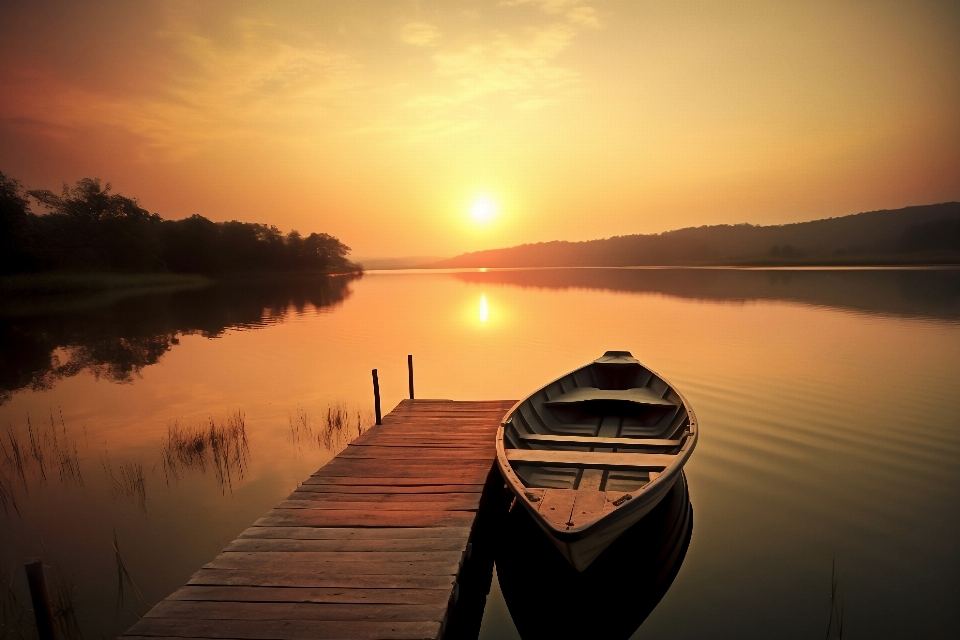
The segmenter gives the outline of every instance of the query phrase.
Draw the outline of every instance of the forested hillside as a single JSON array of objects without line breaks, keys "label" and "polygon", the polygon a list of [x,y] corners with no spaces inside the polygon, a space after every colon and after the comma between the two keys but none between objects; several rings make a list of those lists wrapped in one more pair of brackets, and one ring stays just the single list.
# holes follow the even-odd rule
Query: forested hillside
[{"label": "forested hillside", "polygon": [[741,265],[746,266],[782,265],[856,265],[960,263],[960,202],[946,203],[870,212],[835,218],[775,226],[723,225],[688,228],[658,234],[622,236],[583,242],[554,241],[465,254],[431,265],[437,267],[500,267]]}]

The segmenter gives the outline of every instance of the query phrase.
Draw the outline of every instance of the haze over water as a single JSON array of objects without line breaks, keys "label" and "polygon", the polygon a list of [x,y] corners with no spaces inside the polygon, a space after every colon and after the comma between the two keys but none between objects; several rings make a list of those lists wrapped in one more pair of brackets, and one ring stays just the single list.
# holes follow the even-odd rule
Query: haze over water
[{"label": "haze over water", "polygon": [[[127,581],[118,605],[117,541],[125,570],[150,604],[163,598],[333,455],[317,437],[329,406],[341,405],[369,425],[371,409],[370,370],[378,367],[386,410],[406,396],[406,354],[414,354],[418,398],[518,399],[609,349],[626,349],[678,387],[690,401],[701,423],[701,439],[686,469],[695,522],[689,548],[671,589],[635,635],[639,638],[805,638],[823,635],[829,619],[831,563],[835,558],[844,606],[844,632],[853,638],[951,637],[960,630],[955,601],[960,589],[960,396],[960,273],[956,270],[764,271],[760,270],[569,269],[563,270],[369,273],[358,279],[236,296],[222,288],[84,303],[52,301],[31,308],[7,306],[1,319],[5,344],[32,345],[30,349],[5,349],[4,384],[11,397],[0,406],[0,441],[29,443],[28,421],[48,455],[45,481],[35,462],[20,479],[9,460],[0,464],[7,500],[0,530],[0,570],[22,572],[21,558],[39,554],[73,588],[77,620],[85,638],[117,635],[146,610]],[[245,423],[246,449],[234,442],[225,466],[184,466],[172,471],[162,455],[170,430],[225,425],[240,412]],[[495,577],[484,618],[481,638],[518,637]],[[60,358],[59,376],[40,366],[49,354]],[[44,380],[48,389],[21,388],[32,380]]]}]

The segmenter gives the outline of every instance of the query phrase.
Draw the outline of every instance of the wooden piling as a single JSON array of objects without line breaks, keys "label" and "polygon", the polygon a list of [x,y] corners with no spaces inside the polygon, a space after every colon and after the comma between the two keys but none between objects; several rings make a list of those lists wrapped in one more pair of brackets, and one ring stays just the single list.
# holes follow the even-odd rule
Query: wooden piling
[{"label": "wooden piling", "polygon": [[375,413],[376,425],[382,425],[381,408],[380,393],[378,375],[377,369],[373,369],[372,374],[375,408]]},{"label": "wooden piling", "polygon": [[409,399],[413,400],[415,398],[414,393],[414,384],[413,361],[413,357],[410,353],[407,358],[408,370],[409,394]]},{"label": "wooden piling", "polygon": [[39,640],[55,640],[55,636],[52,609],[45,583],[45,579],[42,561],[38,558],[24,564],[37,625]]}]

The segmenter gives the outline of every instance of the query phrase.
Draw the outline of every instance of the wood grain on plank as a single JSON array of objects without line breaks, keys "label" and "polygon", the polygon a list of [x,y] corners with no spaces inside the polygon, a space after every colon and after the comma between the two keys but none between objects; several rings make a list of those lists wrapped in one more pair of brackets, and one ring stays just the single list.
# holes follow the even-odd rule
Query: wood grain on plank
[{"label": "wood grain on plank", "polygon": [[420,447],[394,447],[370,445],[348,447],[337,456],[342,459],[412,460],[417,461],[435,460],[450,462],[456,459],[458,463],[469,460],[483,462],[489,459],[488,455],[484,455],[488,448],[454,448],[432,449]]},{"label": "wood grain on plank", "polygon": [[246,640],[316,640],[351,638],[375,640],[381,638],[401,640],[415,640],[436,638],[440,625],[439,621],[397,622],[371,621],[329,621],[319,624],[314,621],[199,620],[164,618],[144,618],[136,626],[136,634],[145,637],[179,637],[186,636],[202,638],[234,638]]},{"label": "wood grain on plank", "polygon": [[325,551],[329,552],[340,551],[347,552],[363,551],[378,557],[380,553],[411,551],[455,551],[459,553],[464,548],[464,538],[459,537],[443,538],[421,538],[402,539],[314,539],[240,538],[233,541],[226,547],[225,552],[257,551],[316,552]]},{"label": "wood grain on plank", "polygon": [[475,512],[469,511],[412,510],[402,511],[378,510],[365,511],[276,509],[256,522],[256,526],[366,527],[426,527],[449,526],[470,526],[475,518]]},{"label": "wood grain on plank", "polygon": [[453,538],[466,540],[469,536],[471,531],[469,527],[424,527],[396,528],[386,527],[382,528],[366,527],[353,528],[345,527],[324,528],[320,527],[284,527],[254,526],[241,533],[240,538],[285,538],[308,539],[334,539],[338,540],[357,539],[412,539]]},{"label": "wood grain on plank", "polygon": [[386,500],[382,501],[327,501],[320,499],[305,499],[287,500],[277,505],[276,509],[362,510],[369,509],[392,510],[411,510],[426,509],[449,510],[465,510],[476,511],[479,505],[480,495],[466,499],[461,498],[453,500],[412,500],[403,502]]},{"label": "wood grain on plank", "polygon": [[[302,573],[313,574],[361,576],[442,576],[457,575],[459,568],[459,561],[446,561],[432,562],[420,560],[416,561],[379,561],[374,557],[364,560],[338,562],[334,560],[323,562],[307,563],[300,561],[274,558],[253,560],[241,557],[244,554],[222,553],[203,567],[200,571],[235,571],[253,574],[274,575],[286,574],[293,575]],[[297,554],[283,554],[291,557]]]},{"label": "wood grain on plank", "polygon": [[300,602],[355,603],[361,604],[378,603],[425,604],[446,605],[451,595],[447,589],[387,588],[277,587],[251,586],[224,586],[189,585],[180,588],[166,599],[168,600],[251,602]]},{"label": "wood grain on plank", "polygon": [[[401,551],[381,552],[372,557],[369,552],[345,551],[334,552],[318,551],[288,552],[280,551],[235,551],[221,553],[204,568],[244,568],[252,566],[306,568],[322,571],[334,564],[348,564],[354,567],[354,563],[365,563],[375,567],[393,566],[385,563],[396,563],[406,565],[413,563],[451,567],[455,570],[461,559],[462,553],[458,551]],[[365,566],[356,570],[366,570]]]},{"label": "wood grain on plank", "polygon": [[223,620],[341,620],[419,621],[440,620],[445,612],[446,604],[344,603],[229,602],[171,600],[167,599],[154,607],[144,617]]},{"label": "wood grain on plank", "polygon": [[[304,482],[308,484],[315,480],[329,477],[400,478],[431,478],[437,485],[441,482],[455,484],[471,483],[482,484],[481,480],[486,478],[490,470],[489,461],[457,461],[456,466],[437,463],[419,463],[405,460],[335,459]],[[645,454],[618,454],[639,456]]]},{"label": "wood grain on plank", "polygon": [[386,485],[381,481],[377,484],[365,484],[353,485],[328,483],[308,485],[300,485],[291,496],[301,492],[351,494],[429,494],[482,492],[483,484],[436,484],[432,483],[410,484],[394,484]]},{"label": "wood grain on plank", "polygon": [[321,493],[296,491],[289,496],[287,501],[303,501],[315,503],[364,503],[369,508],[375,504],[420,502],[441,503],[445,504],[460,501],[478,501],[482,493],[478,490],[472,492],[468,491],[437,493],[418,493],[414,492],[396,493],[337,493],[331,492]]},{"label": "wood grain on plank", "polygon": [[220,585],[290,587],[325,587],[393,589],[404,588],[427,589],[452,589],[456,576],[446,574],[440,575],[413,574],[405,573],[401,575],[383,574],[321,573],[306,570],[292,571],[267,569],[257,570],[199,569],[187,583],[191,585]]},{"label": "wood grain on plank", "polygon": [[417,476],[407,477],[400,477],[368,476],[364,477],[346,476],[313,476],[305,480],[301,487],[305,489],[318,486],[383,486],[387,483],[395,487],[418,487],[434,485],[479,484],[476,474],[459,477],[421,477]]}]

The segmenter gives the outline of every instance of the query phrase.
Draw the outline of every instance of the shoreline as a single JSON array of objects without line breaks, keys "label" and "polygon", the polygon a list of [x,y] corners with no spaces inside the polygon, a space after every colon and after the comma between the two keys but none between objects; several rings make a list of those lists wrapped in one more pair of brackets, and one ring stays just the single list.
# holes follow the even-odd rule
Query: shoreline
[{"label": "shoreline", "polygon": [[26,297],[52,295],[65,295],[130,290],[147,292],[202,288],[218,282],[272,280],[284,279],[289,280],[307,278],[345,276],[363,274],[362,270],[346,272],[279,271],[235,273],[214,277],[197,274],[187,274],[162,272],[144,273],[94,272],[51,272],[0,276],[0,295],[7,297]]}]

